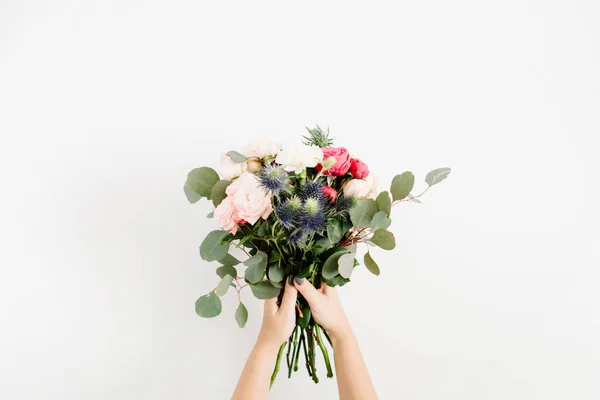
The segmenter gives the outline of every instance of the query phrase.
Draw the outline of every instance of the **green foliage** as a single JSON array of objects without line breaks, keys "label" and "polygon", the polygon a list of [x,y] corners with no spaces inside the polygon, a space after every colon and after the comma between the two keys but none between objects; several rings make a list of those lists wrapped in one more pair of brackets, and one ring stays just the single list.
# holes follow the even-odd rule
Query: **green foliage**
[{"label": "green foliage", "polygon": [[236,259],[236,258],[229,254],[226,254],[224,257],[218,260],[222,265],[227,266],[234,266],[239,264],[241,262],[240,261]]},{"label": "green foliage", "polygon": [[265,253],[260,252],[246,260],[244,263],[248,268],[246,270],[244,276],[250,283],[254,284],[260,282],[263,278],[265,274],[267,265],[268,258]]},{"label": "green foliage", "polygon": [[373,274],[375,275],[379,275],[380,271],[379,267],[375,261],[374,261],[369,252],[366,252],[364,256],[364,264],[367,269]]},{"label": "green foliage", "polygon": [[231,275],[227,274],[221,280],[217,286],[215,290],[216,295],[220,297],[221,297],[225,295],[232,282],[233,278]]},{"label": "green foliage", "polygon": [[381,230],[376,231],[371,239],[372,242],[379,247],[385,250],[391,250],[395,248],[395,239],[394,234],[384,229],[379,229]]},{"label": "green foliage", "polygon": [[187,199],[191,204],[193,204],[200,200],[202,197],[197,193],[189,186],[187,182],[184,185],[183,189]]},{"label": "green foliage", "polygon": [[331,244],[337,244],[341,239],[344,232],[342,230],[342,222],[336,219],[332,219],[328,221],[327,230],[328,238]]},{"label": "green foliage", "polygon": [[350,279],[345,278],[340,275],[337,275],[330,279],[326,279],[324,278],[322,279],[324,283],[331,287],[339,287],[343,286],[347,283],[350,282]]},{"label": "green foliage", "polygon": [[439,168],[434,170],[433,170],[428,173],[425,179],[425,182],[430,186],[432,186],[439,183],[447,178],[451,171],[451,168]]},{"label": "green foliage", "polygon": [[225,192],[226,188],[232,183],[226,180],[218,180],[212,188],[211,193],[211,200],[216,208],[227,196]]},{"label": "green foliage", "polygon": [[379,211],[385,212],[388,217],[390,216],[391,212],[391,200],[388,192],[387,191],[383,191],[377,196],[376,200],[377,206]]},{"label": "green foliage", "polygon": [[302,316],[298,315],[297,322],[301,329],[306,329],[310,321],[311,317],[311,311],[309,306],[308,305],[304,305],[301,309],[302,309]]},{"label": "green foliage", "polygon": [[331,279],[338,274],[338,267],[339,269],[338,260],[345,254],[351,254],[345,249],[341,248],[336,250],[336,252],[331,255],[325,262],[322,269],[322,276],[327,279]]},{"label": "green foliage", "polygon": [[248,317],[248,313],[247,309],[244,304],[240,302],[237,308],[235,315],[235,319],[237,323],[240,328],[244,328],[247,322]]},{"label": "green foliage", "polygon": [[333,245],[333,243],[331,243],[330,239],[326,238],[322,238],[322,239],[317,240],[315,244],[312,249],[313,254],[317,255],[321,254],[330,249]]},{"label": "green foliage", "polygon": [[229,248],[227,244],[223,244],[224,239],[229,235],[229,232],[221,230],[216,230],[209,233],[203,241],[200,247],[200,254],[202,258],[206,261],[214,261],[219,260],[225,257],[228,253]]},{"label": "green foliage", "polygon": [[198,195],[202,197],[210,198],[212,188],[219,179],[218,175],[212,168],[206,167],[200,167],[193,170],[189,172],[187,177],[186,184],[190,189]]},{"label": "green foliage", "polygon": [[350,217],[353,224],[356,229],[361,229],[365,228],[370,227],[372,218],[378,210],[377,204],[375,200],[371,199],[360,199],[352,210],[350,210]]},{"label": "green foliage", "polygon": [[214,212],[209,212],[211,213],[207,214],[207,218],[214,218]]},{"label": "green foliage", "polygon": [[284,276],[284,271],[279,267],[279,263],[274,263],[269,266],[268,273],[269,280],[277,283],[282,281]]},{"label": "green foliage", "polygon": [[216,274],[221,278],[225,277],[226,275],[230,275],[235,278],[236,276],[237,278],[237,269],[232,266],[221,266],[216,269]]},{"label": "green foliage", "polygon": [[387,217],[385,211],[378,211],[373,217],[373,218],[371,222],[371,230],[374,232],[378,230],[379,229],[387,229],[391,224],[391,219]]},{"label": "green foliage", "polygon": [[390,191],[392,195],[394,201],[402,200],[409,195],[414,185],[414,177],[413,172],[407,171],[403,173],[398,175],[393,178]]},{"label": "green foliage", "polygon": [[255,285],[249,285],[255,297],[262,300],[276,297],[279,295],[280,289],[273,286],[267,281],[263,281]]},{"label": "green foliage", "polygon": [[230,151],[225,154],[229,157],[230,157],[233,162],[238,163],[242,163],[249,159],[242,154],[238,152],[234,151]]},{"label": "green foliage", "polygon": [[354,254],[349,253],[347,254],[343,254],[338,260],[338,271],[341,276],[345,278],[349,278],[353,272],[354,266]]},{"label": "green foliage", "polygon": [[312,145],[317,146],[321,148],[325,147],[329,147],[333,145],[334,141],[333,139],[329,137],[329,128],[325,133],[318,125],[314,127],[316,128],[311,129],[307,127],[308,135],[303,137],[305,145]]},{"label": "green foliage", "polygon": [[222,309],[222,304],[220,298],[213,292],[209,293],[209,294],[202,296],[196,301],[195,308],[196,312],[200,317],[207,318],[212,318],[217,316],[221,313]]}]

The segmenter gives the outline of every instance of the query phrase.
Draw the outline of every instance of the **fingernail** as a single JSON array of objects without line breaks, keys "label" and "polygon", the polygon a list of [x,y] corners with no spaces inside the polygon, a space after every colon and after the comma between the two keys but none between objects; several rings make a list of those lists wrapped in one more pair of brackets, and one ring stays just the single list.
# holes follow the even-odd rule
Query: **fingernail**
[{"label": "fingernail", "polygon": [[290,275],[288,280],[289,284],[289,285],[293,286],[294,284],[294,276],[292,275]]},{"label": "fingernail", "polygon": [[304,279],[305,278],[300,278],[296,277],[295,280],[296,284],[301,285],[303,283]]}]

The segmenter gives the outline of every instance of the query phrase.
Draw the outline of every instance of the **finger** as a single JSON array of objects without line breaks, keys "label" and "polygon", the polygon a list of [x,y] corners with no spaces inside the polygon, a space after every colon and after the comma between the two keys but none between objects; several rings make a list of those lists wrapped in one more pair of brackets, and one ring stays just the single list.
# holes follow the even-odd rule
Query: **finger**
[{"label": "finger", "polygon": [[293,313],[297,298],[297,290],[290,282],[291,279],[287,279],[286,282],[284,293],[281,304],[280,309]]},{"label": "finger", "polygon": [[323,294],[318,291],[309,281],[303,278],[295,278],[294,281],[295,286],[307,301],[311,307],[316,304],[320,301]]},{"label": "finger", "polygon": [[277,304],[277,297],[273,297],[275,298],[266,299],[264,303],[264,313],[275,314],[273,313],[277,312],[278,307]]}]

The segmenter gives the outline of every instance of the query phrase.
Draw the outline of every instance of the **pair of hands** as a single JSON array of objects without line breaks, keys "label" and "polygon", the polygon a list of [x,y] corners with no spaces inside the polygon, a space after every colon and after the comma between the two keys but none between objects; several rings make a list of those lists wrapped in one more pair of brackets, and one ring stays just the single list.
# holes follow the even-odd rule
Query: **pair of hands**
[{"label": "pair of hands", "polygon": [[277,298],[265,300],[262,329],[259,335],[259,340],[274,344],[278,346],[287,340],[292,333],[296,323],[296,313],[295,308],[298,292],[302,294],[308,303],[313,317],[317,323],[327,330],[333,342],[337,341],[351,332],[349,324],[341,305],[336,288],[322,284],[320,289],[316,289],[312,284],[305,279],[299,278],[293,279],[287,280],[281,306],[277,307]]}]

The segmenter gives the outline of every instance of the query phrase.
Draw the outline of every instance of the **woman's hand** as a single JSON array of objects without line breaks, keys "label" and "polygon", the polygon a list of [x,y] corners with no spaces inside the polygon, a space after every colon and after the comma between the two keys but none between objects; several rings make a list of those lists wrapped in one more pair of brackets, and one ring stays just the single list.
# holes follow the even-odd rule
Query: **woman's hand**
[{"label": "woman's hand", "polygon": [[320,289],[316,289],[312,284],[305,279],[301,278],[294,278],[295,286],[308,303],[315,321],[325,328],[333,341],[339,340],[352,334],[351,328],[341,305],[336,288],[330,287],[323,283]]},{"label": "woman's hand", "polygon": [[273,344],[278,347],[283,343],[287,341],[294,329],[296,322],[295,308],[297,297],[297,291],[295,287],[288,282],[285,286],[285,289],[281,304],[278,308],[277,303],[277,298],[265,300],[262,327],[257,341],[269,344]]}]

